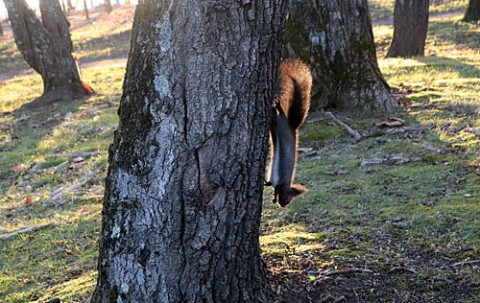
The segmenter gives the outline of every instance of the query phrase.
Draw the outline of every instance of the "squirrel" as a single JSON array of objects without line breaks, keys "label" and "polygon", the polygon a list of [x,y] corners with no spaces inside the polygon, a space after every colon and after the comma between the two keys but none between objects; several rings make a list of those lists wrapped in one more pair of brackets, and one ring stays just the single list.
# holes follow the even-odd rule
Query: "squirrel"
[{"label": "squirrel", "polygon": [[297,158],[298,129],[303,123],[308,113],[310,105],[310,95],[312,84],[312,78],[310,70],[304,63],[299,60],[284,60],[280,66],[280,71],[282,95],[274,103],[270,129],[272,148],[271,147],[270,181],[265,184],[270,185],[274,187],[274,196],[273,203],[278,202],[280,206],[284,207],[290,203],[291,199],[308,191],[303,185],[293,184],[292,185],[295,173]]}]

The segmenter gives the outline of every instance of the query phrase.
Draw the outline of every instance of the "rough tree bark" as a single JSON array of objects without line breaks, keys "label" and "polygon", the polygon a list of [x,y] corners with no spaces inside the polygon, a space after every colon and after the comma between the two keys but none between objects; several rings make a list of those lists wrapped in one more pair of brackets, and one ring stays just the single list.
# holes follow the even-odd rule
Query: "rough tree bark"
[{"label": "rough tree bark", "polygon": [[5,0],[16,44],[28,64],[42,76],[44,90],[42,96],[27,104],[23,107],[49,104],[54,102],[65,101],[89,95],[89,91],[83,86],[75,60],[72,55],[72,43],[69,30],[69,24],[57,0],[40,0],[40,9],[42,17],[42,22],[37,18],[33,10],[29,8],[24,0]]},{"label": "rough tree bark", "polygon": [[366,0],[351,0],[337,1],[309,0],[305,1],[293,0],[291,12],[286,31],[284,52],[286,57],[299,57],[310,64],[314,81],[312,96],[312,107],[334,107],[346,110],[358,114],[363,114],[375,111],[390,111],[394,108],[395,104],[389,92],[389,87],[379,69],[377,61],[370,17]]},{"label": "rough tree bark", "polygon": [[466,10],[463,18],[462,21],[469,22],[476,22],[480,20],[480,0],[470,0]]},{"label": "rough tree bark", "polygon": [[423,56],[428,27],[429,7],[429,0],[396,0],[394,10],[394,32],[392,42],[388,51],[386,57],[400,57]]},{"label": "rough tree bark", "polygon": [[271,0],[257,1],[159,1],[149,0],[137,5],[132,33],[132,42],[119,112],[120,123],[110,150],[98,268],[99,275],[92,302],[266,302],[268,293],[265,268],[261,260],[259,245],[259,229],[268,138],[268,125],[275,93],[277,73],[288,1]]}]

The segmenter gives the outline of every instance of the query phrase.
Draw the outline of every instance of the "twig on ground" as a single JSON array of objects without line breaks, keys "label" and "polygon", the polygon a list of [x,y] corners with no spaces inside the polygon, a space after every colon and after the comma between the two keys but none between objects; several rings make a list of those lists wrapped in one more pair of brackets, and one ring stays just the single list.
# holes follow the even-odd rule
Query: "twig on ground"
[{"label": "twig on ground", "polygon": [[325,111],[325,114],[328,116],[343,128],[346,130],[349,135],[353,137],[356,141],[360,141],[363,137],[359,132],[353,129],[346,124],[340,120],[332,113],[328,111]]},{"label": "twig on ground", "polygon": [[406,158],[398,156],[390,156],[392,157],[384,158],[383,158],[361,159],[360,164],[360,166],[377,165],[402,165],[414,162],[417,162],[423,160],[419,157]]},{"label": "twig on ground", "polygon": [[81,182],[70,186],[65,188],[61,188],[56,190],[51,194],[49,200],[47,201],[52,201],[57,199],[60,197],[61,197],[67,192],[78,188],[81,187],[86,184],[90,180],[85,180]]},{"label": "twig on ground", "polygon": [[55,223],[49,223],[45,224],[34,226],[29,227],[18,230],[14,232],[9,233],[0,235],[0,240],[3,240],[8,239],[15,236],[29,232],[35,231],[43,228],[53,226],[57,224]]},{"label": "twig on ground", "polygon": [[328,271],[321,273],[326,276],[345,275],[356,273],[373,273],[373,271],[368,269],[356,268],[351,268],[347,269],[331,271]]},{"label": "twig on ground", "polygon": [[52,154],[46,157],[49,158],[57,158],[66,157],[71,159],[79,157],[84,157],[86,158],[91,157],[91,156],[100,154],[100,151],[89,151],[85,152],[81,152],[65,154]]},{"label": "twig on ground", "polygon": [[448,265],[442,266],[442,268],[449,267],[456,267],[465,265],[469,265],[476,264],[480,263],[480,259],[476,259],[474,260],[469,260],[458,262]]},{"label": "twig on ground", "polygon": [[412,274],[416,274],[419,273],[415,270],[411,268],[403,266],[397,266],[399,267],[394,267],[389,270],[388,273],[390,274],[396,272],[402,271],[406,271],[412,273]]},{"label": "twig on ground", "polygon": [[421,147],[438,154],[445,154],[446,152],[446,150],[434,147],[424,142],[420,143],[413,143],[413,145]]}]

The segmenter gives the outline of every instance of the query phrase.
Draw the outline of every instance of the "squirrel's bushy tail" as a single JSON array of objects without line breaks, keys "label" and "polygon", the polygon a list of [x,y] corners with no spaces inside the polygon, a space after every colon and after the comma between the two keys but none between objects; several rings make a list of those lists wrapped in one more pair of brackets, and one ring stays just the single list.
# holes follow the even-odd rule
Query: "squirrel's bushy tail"
[{"label": "squirrel's bushy tail", "polygon": [[312,86],[312,77],[309,67],[299,60],[293,60],[289,59],[282,62],[280,66],[280,70],[282,93],[280,103],[286,115],[290,125],[293,130],[297,130],[303,123],[310,107],[310,94]]},{"label": "squirrel's bushy tail", "polygon": [[266,182],[274,187],[274,197],[273,202],[278,203],[283,207],[290,203],[291,199],[308,191],[305,187],[297,184],[293,184],[297,159],[297,153],[298,129],[303,123],[308,113],[310,105],[310,93],[312,85],[312,79],[310,70],[305,64],[298,60],[286,60],[281,63],[280,70],[282,93],[280,100],[278,100],[273,108],[273,113],[270,127],[272,146],[272,158],[270,168],[270,182]]}]

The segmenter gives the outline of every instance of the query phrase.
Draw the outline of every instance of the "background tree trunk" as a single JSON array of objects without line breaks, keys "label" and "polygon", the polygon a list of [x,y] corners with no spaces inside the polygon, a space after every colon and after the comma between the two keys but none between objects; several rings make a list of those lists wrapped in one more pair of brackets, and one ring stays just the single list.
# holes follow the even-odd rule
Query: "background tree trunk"
[{"label": "background tree trunk", "polygon": [[334,107],[347,110],[359,114],[375,111],[391,111],[395,104],[389,92],[389,87],[379,69],[376,55],[371,23],[366,0],[353,0],[335,1],[313,0],[301,1],[297,0],[292,2],[291,12],[286,31],[284,52],[286,57],[299,57],[310,64],[314,81],[312,95],[312,107]]},{"label": "background tree trunk", "polygon": [[29,8],[24,0],[5,0],[16,44],[28,64],[42,76],[44,88],[42,96],[24,106],[28,107],[47,104],[60,101],[68,101],[72,99],[88,95],[89,93],[83,86],[76,63],[72,55],[72,44],[69,29],[69,24],[63,13],[58,0],[40,0],[40,9],[42,17],[42,22],[37,18],[33,10]]},{"label": "background tree trunk", "polygon": [[120,124],[110,151],[109,166],[104,203],[98,279],[92,302],[267,302],[268,285],[259,247],[259,229],[268,139],[268,125],[274,99],[287,5],[287,1],[270,0],[249,2],[195,1],[163,1],[161,6],[151,0],[137,6],[132,33],[132,42],[119,112]]},{"label": "background tree trunk", "polygon": [[113,9],[112,6],[112,5],[110,0],[105,0],[105,5],[106,11],[107,13],[111,13]]},{"label": "background tree trunk", "polygon": [[3,36],[4,35],[3,28],[1,21],[0,19],[0,36]]},{"label": "background tree trunk", "polygon": [[84,11],[86,19],[89,19],[89,13],[87,3],[87,1],[85,0],[83,2],[84,7]]},{"label": "background tree trunk", "polygon": [[400,57],[423,56],[428,27],[429,5],[429,0],[395,0],[394,17],[394,30],[393,39],[386,57]]},{"label": "background tree trunk", "polygon": [[71,0],[67,0],[67,10],[68,14],[69,12],[74,10],[74,5],[73,7],[72,2]]},{"label": "background tree trunk", "polygon": [[480,0],[470,0],[462,20],[466,22],[476,22],[480,20]]}]

